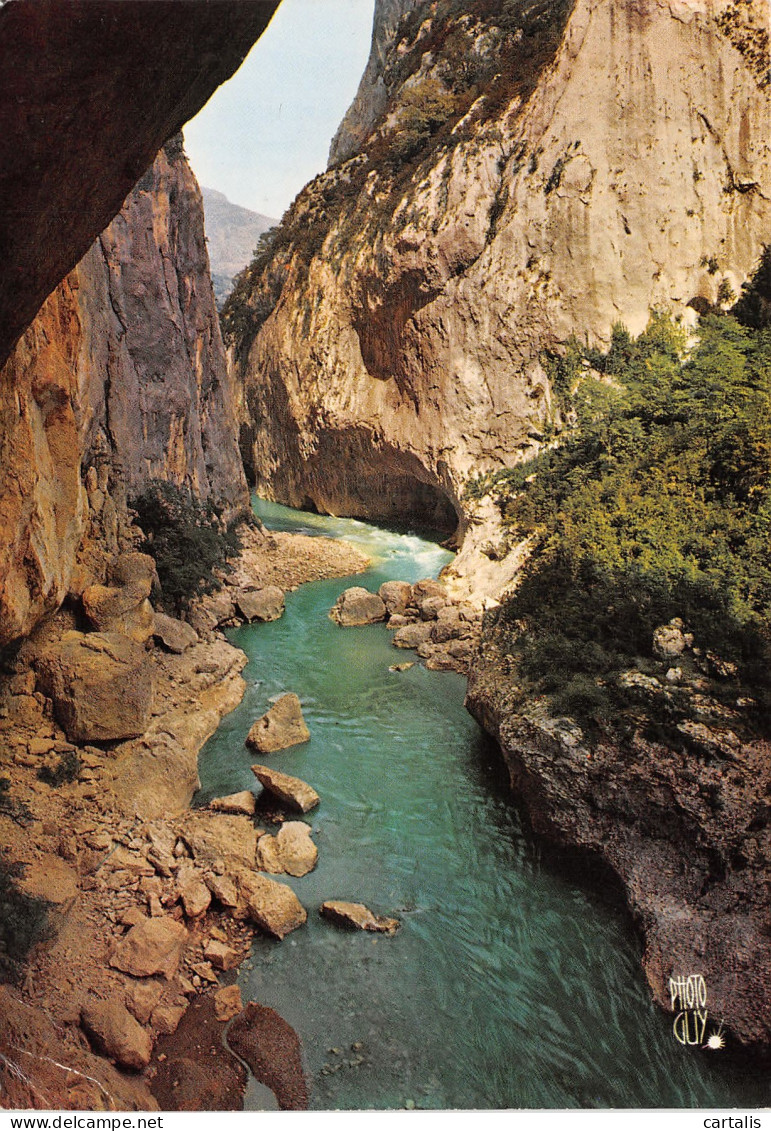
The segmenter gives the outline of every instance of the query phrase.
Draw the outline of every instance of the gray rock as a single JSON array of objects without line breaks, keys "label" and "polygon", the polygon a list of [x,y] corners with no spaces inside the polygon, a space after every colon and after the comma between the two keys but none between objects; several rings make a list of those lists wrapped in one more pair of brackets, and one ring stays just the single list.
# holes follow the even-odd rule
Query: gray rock
[{"label": "gray rock", "polygon": [[432,624],[428,622],[420,622],[422,623],[412,624],[399,628],[395,634],[392,642],[395,647],[416,649],[422,644],[430,641],[432,633]]},{"label": "gray rock", "polygon": [[82,1009],[81,1022],[85,1030],[100,1050],[113,1059],[122,1067],[140,1070],[147,1066],[151,1058],[153,1043],[151,1037],[120,1001],[112,997],[108,1000],[88,1002]]},{"label": "gray rock", "polygon": [[380,586],[378,594],[385,605],[389,616],[398,615],[404,615],[412,596],[412,587],[409,583],[400,581],[387,581]]}]

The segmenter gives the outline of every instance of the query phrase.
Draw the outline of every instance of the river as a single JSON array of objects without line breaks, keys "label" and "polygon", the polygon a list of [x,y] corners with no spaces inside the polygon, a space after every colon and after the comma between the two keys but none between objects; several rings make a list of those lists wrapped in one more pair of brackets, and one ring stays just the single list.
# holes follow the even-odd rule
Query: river
[{"label": "river", "polygon": [[[703,1052],[678,1045],[669,1019],[653,1006],[639,966],[640,946],[618,901],[591,885],[567,878],[520,821],[497,750],[463,708],[465,680],[454,673],[430,673],[420,663],[401,673],[388,667],[416,656],[395,650],[384,625],[339,629],[326,615],[340,592],[353,583],[374,590],[385,580],[435,576],[452,555],[418,534],[389,532],[361,522],[308,515],[259,501],[256,508],[268,528],[345,538],[371,555],[373,565],[366,575],[310,584],[289,595],[280,621],[233,630],[228,636],[249,655],[246,696],[201,752],[199,802],[256,785],[244,739],[251,724],[284,690],[298,693],[312,737],[308,744],[260,759],[310,782],[323,798],[308,817],[320,855],[315,872],[289,882],[308,911],[308,924],[279,943],[259,938],[238,976],[244,996],[276,1009],[301,1035],[315,1109],[390,1108],[739,1107],[768,1105],[766,1073],[729,1065],[718,1052]],[[403,922],[393,938],[343,931],[320,919],[317,908],[326,899],[352,899]],[[260,1109],[266,1090],[255,1086],[247,1092],[247,1108]]]}]

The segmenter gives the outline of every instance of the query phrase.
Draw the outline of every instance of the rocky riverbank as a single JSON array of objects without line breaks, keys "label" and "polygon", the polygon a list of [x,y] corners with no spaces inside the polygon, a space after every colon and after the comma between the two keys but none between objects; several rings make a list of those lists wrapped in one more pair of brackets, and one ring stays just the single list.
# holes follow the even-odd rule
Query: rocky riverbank
[{"label": "rocky riverbank", "polygon": [[[224,639],[222,626],[246,619],[272,619],[283,610],[283,591],[311,580],[357,572],[368,565],[364,555],[341,541],[244,530],[244,549],[219,592],[196,603],[186,623],[155,613],[150,604],[153,564],[144,555],[126,552],[113,562],[108,585],[90,587],[74,606],[62,609],[23,644],[3,685],[0,707],[0,830],[6,918],[14,922],[1,956],[7,977],[24,970],[20,988],[2,990],[7,1025],[0,1041],[6,1098],[15,1106],[81,1108],[153,1108],[153,1079],[168,1076],[168,1053],[151,1064],[154,1043],[177,1028],[190,1003],[241,962],[256,930],[280,936],[306,915],[288,889],[258,872],[256,829],[247,816],[186,809],[197,786],[197,754],[221,719],[242,700],[245,656]],[[231,1106],[216,1088],[195,1087],[196,1106]],[[214,1010],[211,1023],[221,1031],[225,1023]],[[28,942],[37,943],[23,962]]]},{"label": "rocky riverbank", "polygon": [[[329,615],[341,627],[352,627],[382,622],[394,633],[392,641],[395,648],[416,651],[428,670],[468,673],[471,659],[479,643],[482,613],[478,607],[468,602],[453,599],[443,584],[427,577],[413,584],[397,580],[384,582],[375,594],[362,587],[351,587],[341,594]],[[393,665],[394,671],[412,666],[411,662]]]},{"label": "rocky riverbank", "polygon": [[770,745],[752,730],[752,701],[744,698],[732,666],[693,647],[693,638],[679,621],[659,627],[654,635],[652,670],[621,673],[618,682],[627,692],[629,705],[600,736],[570,718],[554,717],[545,696],[535,699],[525,694],[502,629],[493,619],[485,627],[483,643],[470,671],[467,707],[485,729],[499,742],[514,790],[524,804],[535,831],[564,846],[587,852],[611,867],[623,883],[627,901],[645,942],[642,964],[657,1004],[676,1014],[685,1007],[672,994],[672,979],[703,975],[709,1024],[703,1038],[720,1028],[728,1045],[767,1053],[771,1041],[771,942],[768,913],[771,867]]}]

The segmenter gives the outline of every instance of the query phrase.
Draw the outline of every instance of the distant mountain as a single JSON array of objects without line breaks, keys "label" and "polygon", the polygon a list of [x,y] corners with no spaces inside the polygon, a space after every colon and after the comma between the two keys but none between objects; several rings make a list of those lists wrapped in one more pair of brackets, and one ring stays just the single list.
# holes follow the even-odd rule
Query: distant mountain
[{"label": "distant mountain", "polygon": [[217,305],[221,306],[232,289],[234,277],[251,261],[259,236],[276,225],[278,221],[230,202],[224,194],[216,190],[202,187],[206,231],[213,283]]}]

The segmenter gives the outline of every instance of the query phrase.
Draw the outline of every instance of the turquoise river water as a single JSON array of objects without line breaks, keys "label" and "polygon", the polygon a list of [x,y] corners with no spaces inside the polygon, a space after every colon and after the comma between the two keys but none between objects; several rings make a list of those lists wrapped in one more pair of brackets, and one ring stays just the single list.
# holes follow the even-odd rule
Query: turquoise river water
[{"label": "turquoise river water", "polygon": [[[275,623],[243,627],[229,635],[249,656],[246,697],[201,752],[199,801],[256,785],[244,739],[251,724],[285,690],[299,694],[312,736],[310,743],[264,758],[264,762],[311,782],[323,801],[307,818],[319,850],[319,867],[305,878],[287,879],[308,911],[308,923],[280,943],[259,939],[239,975],[244,997],[274,1008],[297,1030],[303,1043],[313,1109],[386,1108],[753,1107],[770,1103],[766,1071],[732,1066],[718,1053],[682,1048],[673,1037],[671,1021],[652,1006],[639,965],[640,946],[622,909],[595,887],[566,879],[519,819],[498,753],[463,707],[465,679],[453,673],[431,673],[419,664],[399,674],[388,666],[416,657],[394,649],[384,625],[339,629],[326,615],[340,592],[353,583],[375,590],[384,580],[435,576],[452,555],[417,534],[386,531],[361,522],[308,515],[258,501],[257,510],[269,528],[346,538],[369,553],[373,565],[365,576],[309,584],[287,596],[285,616]],[[403,925],[393,938],[340,930],[319,918],[318,905],[331,898],[362,901],[378,913],[398,916]],[[247,1092],[247,1107],[269,1106],[256,1085]]]}]

